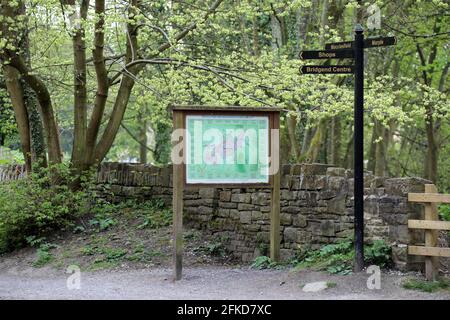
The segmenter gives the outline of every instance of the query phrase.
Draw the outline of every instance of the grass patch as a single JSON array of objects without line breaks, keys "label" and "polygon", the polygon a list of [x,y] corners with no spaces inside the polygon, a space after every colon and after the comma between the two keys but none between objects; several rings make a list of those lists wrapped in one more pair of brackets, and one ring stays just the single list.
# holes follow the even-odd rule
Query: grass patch
[{"label": "grass patch", "polygon": [[402,284],[403,288],[411,290],[415,290],[425,292],[431,293],[436,292],[441,290],[445,290],[450,291],[450,279],[445,278],[441,278],[435,281],[431,281],[416,279],[409,279],[403,282]]},{"label": "grass patch", "polygon": [[33,267],[38,267],[36,268],[42,267],[53,261],[55,259],[53,255],[50,251],[51,249],[56,247],[55,245],[47,243],[42,243],[37,250],[37,257],[33,263],[32,264]]}]

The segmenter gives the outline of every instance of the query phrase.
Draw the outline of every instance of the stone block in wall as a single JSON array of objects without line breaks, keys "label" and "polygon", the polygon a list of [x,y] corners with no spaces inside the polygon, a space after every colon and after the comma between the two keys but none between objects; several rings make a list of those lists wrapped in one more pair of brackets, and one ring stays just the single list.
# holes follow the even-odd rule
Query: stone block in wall
[{"label": "stone block in wall", "polygon": [[339,176],[329,176],[327,182],[326,190],[334,191],[338,193],[345,192],[347,191],[348,187],[347,181],[346,178]]},{"label": "stone block in wall", "polygon": [[299,229],[292,227],[286,227],[284,230],[283,235],[285,243],[286,242],[296,242],[297,240],[297,230]]},{"label": "stone block in wall", "polygon": [[327,211],[331,213],[335,213],[341,215],[345,214],[346,212],[346,196],[348,196],[344,193],[342,193],[331,199],[327,202]]},{"label": "stone block in wall", "polygon": [[247,193],[235,193],[237,194],[232,194],[231,199],[232,202],[243,203],[251,203],[251,194]]},{"label": "stone block in wall", "polygon": [[328,220],[326,221],[322,221],[320,227],[321,235],[330,237],[335,236],[335,225],[334,221]]},{"label": "stone block in wall", "polygon": [[220,208],[218,208],[217,211],[219,217],[229,217],[230,213],[230,209]]},{"label": "stone block in wall", "polygon": [[231,191],[220,191],[219,196],[219,200],[222,202],[227,202],[231,201]]},{"label": "stone block in wall", "polygon": [[341,230],[343,231],[336,232],[336,237],[343,238],[349,238],[353,236],[354,234],[354,230],[352,229],[347,229],[345,230]]},{"label": "stone block in wall", "polygon": [[199,191],[199,196],[202,198],[207,199],[211,199],[215,198],[216,190],[215,188],[200,188]]},{"label": "stone block in wall", "polygon": [[298,192],[291,190],[284,189],[280,190],[280,199],[283,200],[296,200],[297,198]]},{"label": "stone block in wall", "polygon": [[256,209],[255,205],[246,203],[238,203],[238,210],[241,211],[249,211],[254,210]]},{"label": "stone block in wall", "polygon": [[253,233],[254,232],[260,231],[261,229],[261,225],[257,224],[253,224],[249,223],[251,224],[244,224],[242,228],[247,231],[249,231]]},{"label": "stone block in wall", "polygon": [[292,223],[292,215],[287,213],[280,213],[280,224],[283,225],[291,225]]},{"label": "stone block in wall", "polygon": [[410,238],[409,234],[409,230],[407,225],[392,225],[390,226],[389,227],[389,240],[391,241],[395,241],[406,244],[409,243]]},{"label": "stone block in wall", "polygon": [[214,199],[191,199],[189,200],[184,200],[184,205],[187,206],[213,206],[214,202]]},{"label": "stone block in wall", "polygon": [[231,219],[238,220],[240,217],[239,211],[236,209],[230,209],[229,213],[231,214],[229,215]]},{"label": "stone block in wall", "polygon": [[219,207],[224,208],[233,209],[237,209],[238,205],[238,203],[230,202],[219,202],[218,205]]},{"label": "stone block in wall", "polygon": [[259,243],[267,243],[267,245],[270,241],[270,232],[265,231],[261,231],[256,234],[256,242]]},{"label": "stone block in wall", "polygon": [[384,185],[387,194],[391,195],[395,195],[404,197],[407,196],[407,193],[420,193],[424,192],[424,185],[432,183],[431,181],[425,179],[419,178],[390,178],[385,180]]},{"label": "stone block in wall", "polygon": [[285,175],[290,175],[291,173],[291,166],[293,165],[289,164],[282,164],[281,167],[280,172],[282,176]]},{"label": "stone block in wall", "polygon": [[255,221],[263,219],[263,213],[259,211],[254,210],[254,212],[253,210],[251,214],[252,216],[252,220]]},{"label": "stone block in wall", "polygon": [[213,209],[213,208],[205,206],[198,206],[197,209],[198,214],[204,215],[208,215],[212,214],[214,210]]},{"label": "stone block in wall", "polygon": [[243,211],[239,212],[238,210],[239,214],[239,218],[241,223],[245,224],[249,224],[251,223],[251,219],[252,213],[251,211]]},{"label": "stone block in wall", "polygon": [[114,194],[116,195],[120,195],[122,192],[122,186],[118,185],[111,185],[110,191]]},{"label": "stone block in wall", "polygon": [[[251,196],[251,202],[252,204],[261,205],[265,206],[270,204],[270,194],[268,193],[263,192],[259,192],[257,193],[252,193]],[[279,192],[281,193],[286,190],[283,190]]]},{"label": "stone block in wall", "polygon": [[293,226],[305,228],[304,227],[308,226],[307,225],[307,221],[305,216],[298,214],[297,215],[293,215]]},{"label": "stone block in wall", "polygon": [[345,168],[333,167],[328,167],[326,173],[327,176],[334,177],[345,177],[345,173],[346,169]]}]

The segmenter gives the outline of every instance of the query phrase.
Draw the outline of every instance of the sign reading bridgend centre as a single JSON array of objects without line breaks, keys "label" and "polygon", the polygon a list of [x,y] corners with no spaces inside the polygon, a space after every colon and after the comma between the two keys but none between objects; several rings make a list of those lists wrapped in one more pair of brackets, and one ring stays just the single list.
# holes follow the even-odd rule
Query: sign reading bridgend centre
[{"label": "sign reading bridgend centre", "polygon": [[186,115],[185,126],[187,135],[186,142],[186,184],[222,184],[269,183],[269,117],[264,115]]}]

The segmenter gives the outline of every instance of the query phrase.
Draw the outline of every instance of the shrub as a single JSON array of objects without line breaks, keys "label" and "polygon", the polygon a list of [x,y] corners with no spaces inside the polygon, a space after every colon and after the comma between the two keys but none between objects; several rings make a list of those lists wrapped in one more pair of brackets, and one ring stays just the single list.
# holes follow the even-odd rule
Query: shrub
[{"label": "shrub", "polygon": [[380,267],[386,267],[391,261],[391,247],[382,240],[375,240],[371,246],[365,246],[365,253],[364,251],[365,258],[365,262],[372,265],[376,265]]},{"label": "shrub", "polygon": [[[346,239],[337,243],[326,245],[317,250],[307,251],[303,252],[294,262],[298,268],[311,268],[314,270],[323,270],[333,274],[340,274],[345,275],[352,272],[354,257],[355,256],[353,242],[351,239]],[[390,257],[391,249],[383,240],[376,240],[370,245],[365,245],[365,264],[374,264],[385,268],[391,261]]]},{"label": "shrub", "polygon": [[450,279],[442,278],[441,278],[436,281],[431,281],[415,279],[408,279],[402,283],[402,285],[405,289],[416,290],[430,293],[446,289],[450,291]]},{"label": "shrub", "polygon": [[[38,239],[44,237],[54,230],[63,230],[72,224],[76,218],[87,210],[90,204],[87,189],[88,180],[82,179],[84,188],[79,191],[72,191],[69,186],[73,183],[68,165],[62,164],[48,168],[42,168],[32,173],[25,179],[5,183],[0,185],[0,253],[8,251],[24,246],[28,239]],[[55,183],[57,177],[58,183]]]},{"label": "shrub", "polygon": [[250,268],[262,270],[263,269],[270,269],[276,267],[278,264],[270,259],[269,257],[265,256],[259,256],[255,258]]}]

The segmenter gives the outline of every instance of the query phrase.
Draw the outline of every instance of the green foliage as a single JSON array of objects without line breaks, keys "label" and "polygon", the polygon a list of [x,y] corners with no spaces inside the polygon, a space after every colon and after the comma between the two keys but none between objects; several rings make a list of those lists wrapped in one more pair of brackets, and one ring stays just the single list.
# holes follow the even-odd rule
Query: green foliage
[{"label": "green foliage", "polygon": [[164,203],[161,199],[155,199],[157,200],[147,201],[142,203],[135,206],[135,210],[139,211],[144,221],[138,226],[139,229],[148,228],[153,229],[161,227],[170,225],[172,222],[172,212],[171,208],[165,208]]},{"label": "green foliage", "polygon": [[376,265],[380,267],[386,267],[391,261],[391,247],[382,240],[375,240],[371,246],[365,246],[364,254],[366,263],[372,265]]},{"label": "green foliage", "polygon": [[2,165],[23,164],[24,162],[23,154],[22,152],[18,150],[14,150],[6,147],[0,147],[0,166]]},{"label": "green foliage", "polygon": [[[441,216],[442,220],[446,221],[450,221],[450,204],[440,204],[438,208],[439,214]],[[450,238],[450,231],[447,233]]]},{"label": "green foliage", "polygon": [[278,266],[277,262],[271,260],[269,257],[265,256],[260,256],[256,257],[251,265],[251,268],[256,269],[262,270],[263,269],[270,269],[274,268]]},{"label": "green foliage", "polygon": [[448,290],[450,293],[450,279],[446,278],[440,278],[439,280],[435,281],[431,281],[415,279],[409,279],[403,282],[402,285],[405,289],[416,290],[430,293],[435,292],[441,290]]},{"label": "green foliage", "polygon": [[56,246],[52,244],[48,243],[44,243],[40,244],[37,250],[37,257],[35,261],[31,264],[35,267],[41,267],[49,263],[54,260],[54,257],[50,251],[52,248],[56,248]]},{"label": "green foliage", "polygon": [[90,226],[92,226],[98,229],[98,231],[103,231],[107,229],[112,226],[113,226],[117,223],[116,220],[110,217],[105,217],[102,215],[96,215],[95,218],[90,220],[89,222]]},{"label": "green foliage", "polygon": [[[297,268],[301,269],[305,268],[309,268],[316,270],[326,271],[332,274],[339,274],[343,275],[350,274],[352,271],[354,258],[354,250],[353,241],[350,239],[346,239],[334,244],[326,245],[319,249],[310,251],[308,250],[301,252],[299,256],[294,262]],[[376,240],[372,245],[365,245],[365,264],[374,264],[385,268],[390,262],[390,255],[391,249],[383,240]]]},{"label": "green foliage", "polygon": [[[89,198],[89,192],[84,189],[77,191],[72,191],[68,186],[71,182],[71,175],[68,166],[63,164],[49,168],[42,168],[30,174],[28,178],[0,184],[0,253],[18,248],[35,239],[39,239],[48,235],[55,230],[63,230],[73,225],[75,219],[86,212],[92,204]],[[55,183],[55,179],[59,179],[60,183]]]},{"label": "green foliage", "polygon": [[450,221],[450,204],[440,204],[438,210],[439,210],[439,214],[444,221]]}]

